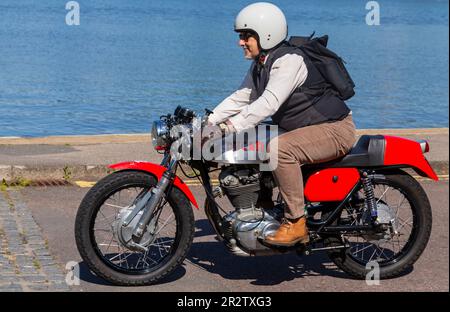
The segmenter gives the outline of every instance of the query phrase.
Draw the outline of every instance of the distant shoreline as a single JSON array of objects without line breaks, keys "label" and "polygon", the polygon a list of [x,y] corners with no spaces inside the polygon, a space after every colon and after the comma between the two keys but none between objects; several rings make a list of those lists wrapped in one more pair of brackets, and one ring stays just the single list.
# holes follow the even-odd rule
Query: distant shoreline
[{"label": "distant shoreline", "polygon": [[[150,143],[150,132],[146,133],[103,134],[81,135],[61,135],[37,137],[0,136],[0,144],[72,144],[95,143],[107,143],[146,142]],[[444,128],[397,128],[375,129],[357,129],[357,135],[367,134],[402,135],[420,135],[449,134],[449,128]]]}]

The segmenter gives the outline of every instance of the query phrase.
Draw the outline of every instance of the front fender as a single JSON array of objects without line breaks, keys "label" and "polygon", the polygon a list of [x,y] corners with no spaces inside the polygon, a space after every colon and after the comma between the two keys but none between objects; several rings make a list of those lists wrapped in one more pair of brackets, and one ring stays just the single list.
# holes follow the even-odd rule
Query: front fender
[{"label": "front fender", "polygon": [[[166,169],[165,167],[157,164],[147,162],[135,161],[128,162],[123,162],[115,164],[110,165],[107,167],[117,170],[131,170],[144,171],[152,174],[159,180],[162,176]],[[195,198],[187,185],[177,176],[174,181],[174,186],[181,190],[191,202],[198,210],[199,207]]]},{"label": "front fender", "polygon": [[411,167],[417,171],[421,176],[425,176],[437,181],[438,177],[423,154],[422,149],[419,143],[415,141],[404,138],[391,136],[385,136],[385,146],[384,165],[388,166],[393,165],[405,165]]}]

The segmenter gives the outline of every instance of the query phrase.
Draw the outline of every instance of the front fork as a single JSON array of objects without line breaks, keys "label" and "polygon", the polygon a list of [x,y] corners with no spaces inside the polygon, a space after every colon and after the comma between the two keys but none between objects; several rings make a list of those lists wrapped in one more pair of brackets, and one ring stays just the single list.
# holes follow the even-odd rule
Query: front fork
[{"label": "front fork", "polygon": [[159,180],[157,184],[151,191],[146,193],[143,197],[136,205],[135,214],[133,213],[125,220],[123,225],[127,225],[141,209],[144,209],[139,221],[133,230],[132,234],[134,242],[138,242],[142,237],[144,233],[145,229],[151,218],[154,211],[158,206],[167,190],[168,186],[172,184],[175,177],[175,173],[177,166],[177,160],[171,159],[169,155],[165,155],[161,164],[167,168],[167,169]]}]

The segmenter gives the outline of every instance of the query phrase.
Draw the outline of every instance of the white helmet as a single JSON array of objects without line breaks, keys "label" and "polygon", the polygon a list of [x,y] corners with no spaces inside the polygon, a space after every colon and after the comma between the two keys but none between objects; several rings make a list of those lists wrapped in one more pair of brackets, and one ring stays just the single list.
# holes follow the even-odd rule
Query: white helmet
[{"label": "white helmet", "polygon": [[256,32],[259,37],[259,42],[262,49],[267,50],[273,48],[286,39],[288,27],[285,16],[281,10],[276,6],[270,3],[264,2],[259,2],[247,6],[239,12],[235,20],[234,28],[235,32],[250,31]]}]

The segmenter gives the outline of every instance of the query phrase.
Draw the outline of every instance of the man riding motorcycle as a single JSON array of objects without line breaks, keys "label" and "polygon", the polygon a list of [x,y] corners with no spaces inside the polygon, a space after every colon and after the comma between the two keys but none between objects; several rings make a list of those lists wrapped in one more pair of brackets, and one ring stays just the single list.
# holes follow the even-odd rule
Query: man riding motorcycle
[{"label": "man riding motorcycle", "polygon": [[[202,208],[218,239],[235,256],[264,256],[294,252],[302,256],[323,250],[337,267],[353,277],[365,280],[376,264],[381,279],[399,276],[415,263],[427,246],[432,228],[432,209],[426,193],[418,181],[404,169],[411,169],[420,175],[435,180],[439,179],[424,155],[431,149],[426,140],[416,141],[388,135],[362,135],[355,145],[355,130],[350,111],[343,101],[352,97],[354,84],[338,56],[326,48],[327,37],[292,37],[286,42],[287,27],[284,15],[276,6],[266,3],[257,3],[244,8],[237,17],[235,24],[245,56],[253,61],[242,87],[226,99],[212,113],[208,110],[199,118],[192,110],[180,106],[171,114],[163,115],[152,123],[152,145],[163,156],[160,164],[144,161],[126,161],[109,165],[113,172],[100,180],[87,192],[80,204],[75,222],[75,238],[80,255],[90,269],[98,276],[117,285],[147,285],[159,282],[179,267],[188,254],[195,235],[195,218],[191,207]],[[206,195],[203,205],[199,204],[187,184],[180,179],[176,171],[200,181]],[[200,156],[195,146],[199,138],[200,129],[204,139],[220,136],[202,148]],[[278,128],[263,123],[256,128],[251,128],[270,116]],[[232,210],[224,208],[217,198],[228,198]],[[212,173],[218,171],[218,184],[213,188]],[[272,200],[273,189],[278,185],[280,192],[276,200]],[[181,165],[189,166],[191,170],[188,175]],[[256,142],[250,135],[258,134]]]},{"label": "man riding motorcycle", "polygon": [[308,242],[308,231],[306,225],[302,172],[301,165],[330,161],[343,156],[349,152],[355,142],[355,129],[350,110],[339,96],[332,89],[312,63],[299,48],[290,45],[286,42],[288,26],[283,12],[273,4],[260,2],[249,5],[240,11],[235,20],[234,30],[239,33],[239,45],[243,48],[245,59],[254,60],[240,88],[220,103],[208,118],[208,124],[220,126],[224,133],[237,132],[254,127],[259,123],[269,117],[285,132],[276,138],[277,144],[271,143],[269,147],[271,158],[276,158],[277,167],[272,170],[280,192],[286,204],[284,213],[285,219],[277,231],[265,239],[268,244],[287,246]]}]

